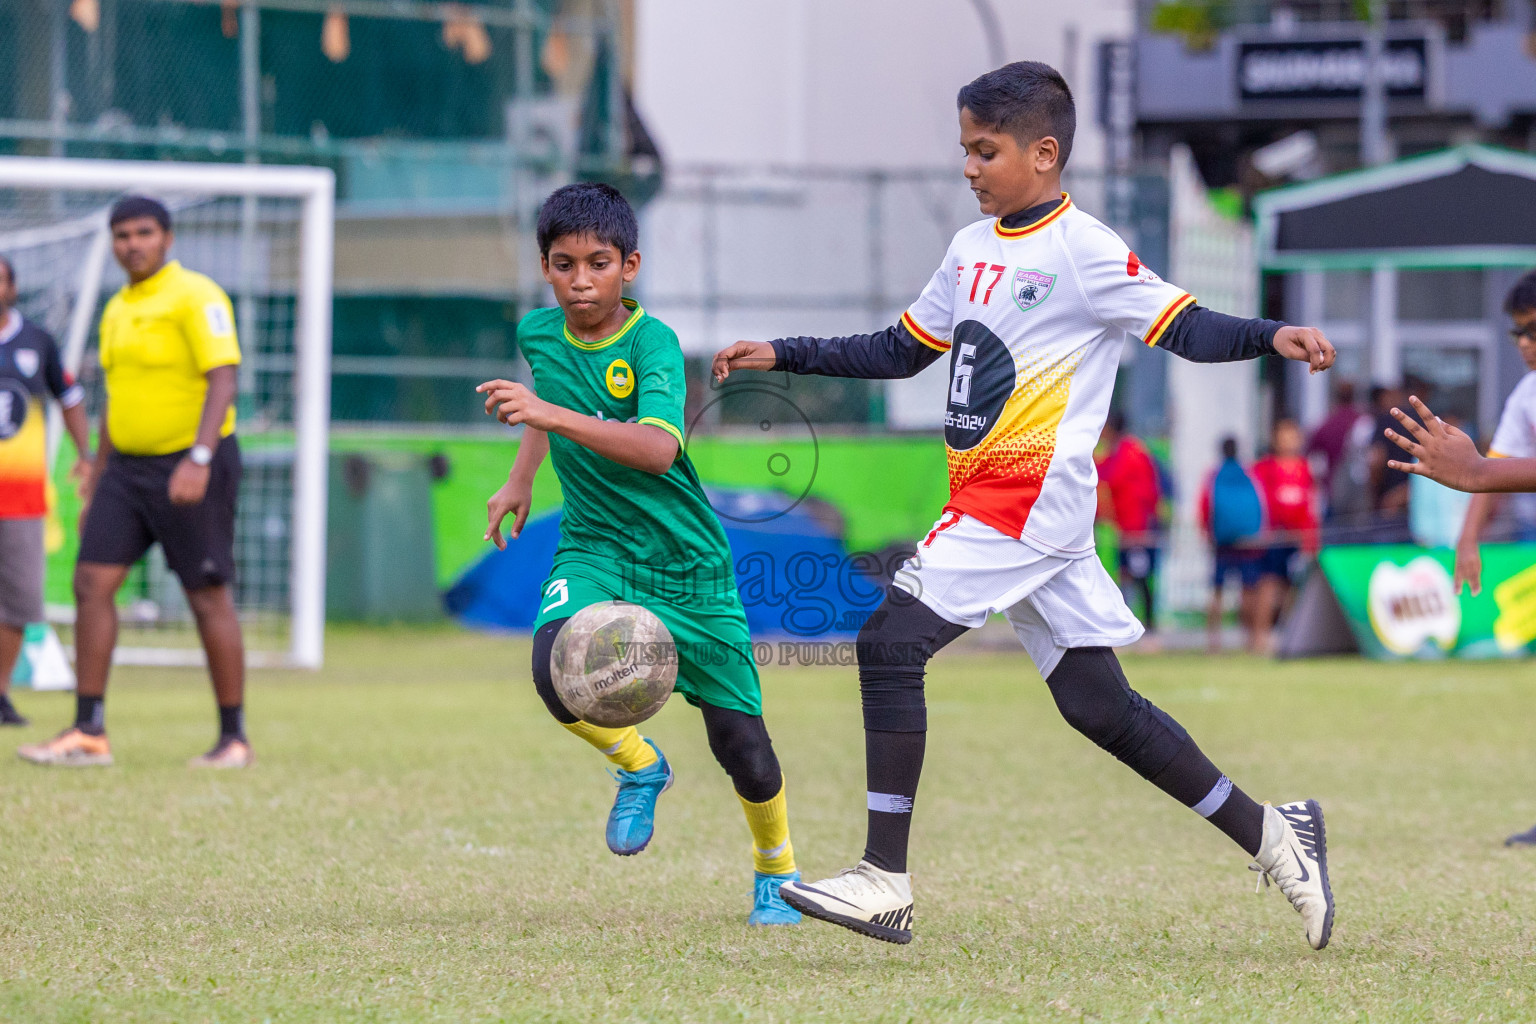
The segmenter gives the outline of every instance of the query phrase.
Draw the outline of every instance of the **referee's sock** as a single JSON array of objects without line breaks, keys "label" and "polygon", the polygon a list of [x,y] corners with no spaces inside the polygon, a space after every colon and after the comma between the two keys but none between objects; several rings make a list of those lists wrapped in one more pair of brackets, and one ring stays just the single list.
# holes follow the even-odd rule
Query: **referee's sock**
[{"label": "referee's sock", "polygon": [[89,735],[99,736],[104,734],[104,696],[87,697],[77,694],[77,709],[74,727]]},{"label": "referee's sock", "polygon": [[220,705],[218,709],[220,726],[220,739],[245,739],[243,712],[243,703],[227,706]]}]

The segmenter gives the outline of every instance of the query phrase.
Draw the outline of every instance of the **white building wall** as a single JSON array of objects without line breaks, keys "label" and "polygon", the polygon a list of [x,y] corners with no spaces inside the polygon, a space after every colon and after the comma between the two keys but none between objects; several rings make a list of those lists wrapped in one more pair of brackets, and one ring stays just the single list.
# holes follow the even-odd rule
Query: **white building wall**
[{"label": "white building wall", "polygon": [[[980,15],[971,0],[784,0],[752,4],[731,0],[636,0],[635,94],[638,106],[667,160],[675,165],[719,163],[872,168],[959,166],[954,95],[962,85],[993,66]],[[1096,120],[1096,46],[1101,40],[1129,38],[1133,21],[1131,0],[1079,0],[1066,4],[1024,0],[987,0],[1001,25],[1004,60],[1036,59],[1051,63],[1066,75],[1078,102],[1079,128],[1072,163],[1084,170],[1102,166],[1104,145]]]}]

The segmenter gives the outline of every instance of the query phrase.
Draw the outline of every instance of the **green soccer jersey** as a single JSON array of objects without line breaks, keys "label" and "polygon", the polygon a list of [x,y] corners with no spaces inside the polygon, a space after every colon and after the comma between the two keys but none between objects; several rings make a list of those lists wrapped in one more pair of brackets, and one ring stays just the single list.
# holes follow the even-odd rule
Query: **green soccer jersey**
[{"label": "green soccer jersey", "polygon": [[533,372],[535,392],[541,399],[599,419],[648,424],[664,430],[679,440],[679,455],[667,472],[658,476],[619,464],[555,433],[549,435],[551,457],[563,491],[562,532],[554,564],[588,560],[628,576],[638,590],[677,600],[736,598],[728,542],[683,446],[686,385],[682,353],[675,332],[627,298],[623,301],[632,313],[616,333],[599,341],[583,341],[570,332],[559,307],[533,310],[518,324],[517,341]]}]

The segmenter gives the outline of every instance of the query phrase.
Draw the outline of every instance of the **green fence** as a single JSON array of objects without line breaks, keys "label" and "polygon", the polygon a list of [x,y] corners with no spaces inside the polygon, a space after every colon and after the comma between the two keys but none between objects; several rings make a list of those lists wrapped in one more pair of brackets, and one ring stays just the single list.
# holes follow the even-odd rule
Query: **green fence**
[{"label": "green fence", "polygon": [[[915,541],[931,527],[949,494],[943,443],[930,436],[840,437],[764,440],[749,435],[694,438],[689,451],[706,485],[762,487],[768,457],[780,455],[797,467],[815,467],[796,480],[810,485],[806,496],[828,502],[842,515],[849,550],[874,550],[894,542]],[[444,588],[490,549],[482,539],[486,524],[485,501],[505,480],[518,447],[514,436],[392,436],[369,432],[333,432],[331,452],[406,452],[445,457],[447,474],[432,484],[437,582]],[[61,457],[57,473],[57,519],[49,561],[47,594],[50,603],[71,603],[70,578],[78,545],[79,500],[65,475],[70,459]],[[546,462],[535,484],[534,516],[560,505],[560,485]]]}]

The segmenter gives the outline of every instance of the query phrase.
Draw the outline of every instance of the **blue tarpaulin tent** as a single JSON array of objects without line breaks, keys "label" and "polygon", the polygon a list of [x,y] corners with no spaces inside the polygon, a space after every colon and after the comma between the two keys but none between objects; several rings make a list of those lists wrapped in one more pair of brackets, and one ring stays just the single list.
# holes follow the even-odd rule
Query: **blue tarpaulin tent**
[{"label": "blue tarpaulin tent", "polygon": [[[736,575],[751,632],[755,637],[845,638],[855,633],[882,598],[877,559],[871,555],[848,555],[836,534],[802,506],[781,513],[785,496],[750,490],[709,490],[709,499],[722,520],[732,551]],[[542,585],[550,571],[559,537],[559,511],[526,523],[521,536],[503,551],[493,550],[461,577],[443,597],[448,613],[468,625],[493,629],[528,630],[534,624]]]}]

